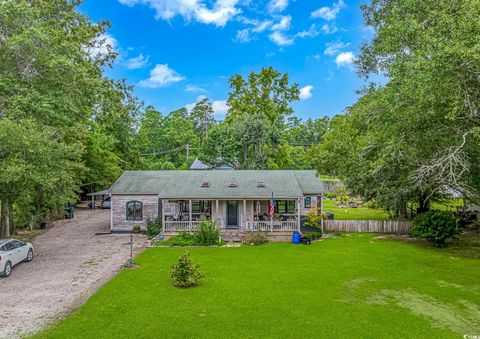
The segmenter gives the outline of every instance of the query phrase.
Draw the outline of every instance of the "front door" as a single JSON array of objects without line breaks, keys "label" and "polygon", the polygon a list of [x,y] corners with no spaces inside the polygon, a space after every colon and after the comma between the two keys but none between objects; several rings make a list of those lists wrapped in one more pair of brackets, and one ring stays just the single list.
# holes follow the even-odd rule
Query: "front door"
[{"label": "front door", "polygon": [[238,228],[238,201],[227,201],[227,228]]}]

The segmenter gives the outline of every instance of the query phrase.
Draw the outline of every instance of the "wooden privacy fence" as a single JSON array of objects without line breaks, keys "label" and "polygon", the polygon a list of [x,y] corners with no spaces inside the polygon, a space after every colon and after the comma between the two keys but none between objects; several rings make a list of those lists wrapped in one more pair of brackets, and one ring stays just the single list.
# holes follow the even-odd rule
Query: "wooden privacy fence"
[{"label": "wooden privacy fence", "polygon": [[408,233],[413,224],[412,221],[386,220],[324,220],[324,228],[326,232],[366,232],[389,233]]}]

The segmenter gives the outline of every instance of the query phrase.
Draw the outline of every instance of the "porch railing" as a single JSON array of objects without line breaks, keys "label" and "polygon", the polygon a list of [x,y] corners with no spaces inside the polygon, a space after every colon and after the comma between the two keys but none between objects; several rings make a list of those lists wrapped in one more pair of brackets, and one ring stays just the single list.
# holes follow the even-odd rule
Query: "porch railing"
[{"label": "porch railing", "polygon": [[195,230],[196,228],[200,223],[200,221],[165,221],[164,224],[165,228],[164,228],[166,232],[189,232]]},{"label": "porch railing", "polygon": [[273,230],[272,227],[272,223],[269,221],[248,221],[246,224],[246,230],[256,230],[268,232],[272,231],[275,232],[283,232],[298,231],[298,226],[297,221],[293,220],[289,221],[281,221],[273,220]]},{"label": "porch railing", "polygon": [[[252,231],[256,230],[268,232],[290,232],[298,230],[298,225],[296,220],[284,221],[279,221],[275,220],[273,223],[273,229],[270,221],[245,221],[239,229],[241,230]],[[166,232],[190,232],[195,230],[200,223],[200,221],[165,221],[164,224]],[[225,229],[222,226],[221,229]]]}]

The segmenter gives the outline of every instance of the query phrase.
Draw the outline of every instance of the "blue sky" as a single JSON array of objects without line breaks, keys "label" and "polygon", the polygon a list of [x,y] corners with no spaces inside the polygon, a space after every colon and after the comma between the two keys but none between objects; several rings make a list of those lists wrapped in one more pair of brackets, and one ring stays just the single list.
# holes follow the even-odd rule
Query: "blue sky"
[{"label": "blue sky", "polygon": [[228,96],[228,78],[234,74],[248,75],[251,70],[257,71],[262,67],[272,66],[282,72],[288,72],[291,81],[299,84],[302,89],[302,100],[294,104],[295,114],[300,118],[331,116],[342,112],[346,106],[353,104],[357,97],[355,93],[364,83],[356,75],[351,61],[358,55],[361,43],[370,37],[370,31],[364,27],[358,1],[342,0],[160,0],[86,0],[79,10],[88,14],[94,21],[109,20],[112,25],[104,39],[120,54],[112,69],[107,70],[107,74],[114,78],[126,78],[128,83],[135,86],[135,92],[138,97],[164,113],[194,103],[203,95],[213,100],[217,118],[223,118],[226,108],[225,101]]}]

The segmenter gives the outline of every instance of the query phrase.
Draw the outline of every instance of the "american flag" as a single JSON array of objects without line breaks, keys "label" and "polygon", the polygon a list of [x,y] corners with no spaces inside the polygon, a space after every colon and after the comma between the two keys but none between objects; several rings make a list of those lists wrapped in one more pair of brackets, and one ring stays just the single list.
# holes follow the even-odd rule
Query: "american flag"
[{"label": "american flag", "polygon": [[273,222],[274,216],[274,196],[272,191],[270,206],[269,210],[270,218]]}]

